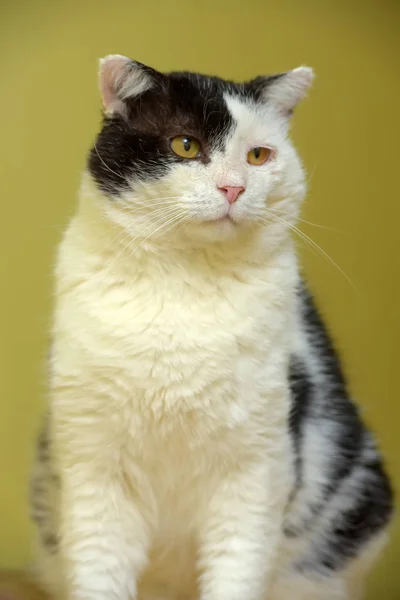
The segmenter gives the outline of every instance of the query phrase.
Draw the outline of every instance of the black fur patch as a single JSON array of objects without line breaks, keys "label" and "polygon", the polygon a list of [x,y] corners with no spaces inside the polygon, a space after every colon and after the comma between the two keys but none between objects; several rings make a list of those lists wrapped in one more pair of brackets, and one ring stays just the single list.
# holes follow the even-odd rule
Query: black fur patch
[{"label": "black fur patch", "polygon": [[324,371],[329,377],[331,389],[336,394],[343,397],[347,397],[348,395],[346,382],[342,367],[331,337],[321,317],[314,301],[306,286],[303,284],[299,289],[299,293],[302,305],[304,326],[306,327],[312,339],[313,344],[321,352],[321,365]]},{"label": "black fur patch", "polygon": [[48,533],[44,534],[43,532],[42,537],[42,542],[45,549],[51,554],[55,554],[58,552],[59,546],[59,540],[57,536],[52,533]]},{"label": "black fur patch", "polygon": [[291,409],[289,417],[289,425],[293,441],[293,445],[295,456],[296,482],[297,487],[301,486],[302,478],[302,450],[303,426],[307,416],[309,406],[312,400],[313,386],[311,379],[307,371],[307,368],[302,359],[296,356],[292,356],[289,371],[289,381],[291,393]]},{"label": "black fur patch", "polygon": [[[318,499],[308,507],[311,517],[293,530],[285,531],[286,535],[300,535],[307,532],[307,536],[310,541],[310,552],[297,562],[297,567],[304,572],[309,571],[329,572],[344,567],[349,559],[356,556],[365,543],[388,524],[393,510],[393,492],[372,436],[365,426],[356,407],[349,396],[342,368],[328,332],[308,291],[303,286],[298,290],[302,309],[303,326],[307,334],[308,342],[318,366],[319,378],[318,385],[308,373],[304,357],[293,357],[289,374],[292,397],[292,410],[290,416],[290,426],[294,444],[297,473],[297,487],[295,494],[303,487],[313,490],[317,484],[301,475],[301,465],[312,458],[306,454],[302,445],[307,425],[307,435],[324,433],[326,437],[326,448],[321,447],[321,452],[325,452],[325,470],[322,474],[328,483],[318,485]],[[321,524],[326,517],[326,526],[321,530]]]},{"label": "black fur patch", "polygon": [[[364,460],[354,464],[352,469],[332,498],[332,502],[338,500],[348,507],[342,510],[339,503],[336,514],[331,515],[328,526],[314,542],[310,557],[301,566],[302,570],[312,570],[322,572],[336,571],[345,567],[348,561],[357,556],[364,545],[387,526],[391,519],[394,510],[393,501],[393,491],[380,459],[378,455],[369,461]],[[366,438],[370,435],[366,431]]]},{"label": "black fur patch", "polygon": [[88,166],[89,170],[102,191],[114,195],[129,187],[135,179],[155,179],[164,175],[171,166],[184,160],[174,154],[170,148],[171,137],[184,134],[194,137],[200,141],[202,149],[201,161],[207,162],[212,149],[216,147],[223,148],[225,139],[233,127],[234,123],[223,96],[227,92],[231,95],[258,101],[269,82],[274,81],[278,76],[259,78],[249,83],[235,83],[216,78],[185,72],[165,75],[150,71],[154,80],[154,86],[139,96],[126,101],[127,113],[125,117],[118,115],[104,118],[103,127],[89,156]]},{"label": "black fur patch", "polygon": [[330,428],[336,432],[334,441],[336,452],[330,466],[330,482],[325,491],[326,500],[332,492],[336,490],[338,482],[348,474],[361,451],[363,436],[365,429],[356,405],[351,401],[342,367],[332,340],[311,296],[304,286],[301,292],[304,323],[309,335],[311,345],[319,353],[319,368],[324,376],[324,389],[320,390],[310,413],[314,420],[335,426]]}]

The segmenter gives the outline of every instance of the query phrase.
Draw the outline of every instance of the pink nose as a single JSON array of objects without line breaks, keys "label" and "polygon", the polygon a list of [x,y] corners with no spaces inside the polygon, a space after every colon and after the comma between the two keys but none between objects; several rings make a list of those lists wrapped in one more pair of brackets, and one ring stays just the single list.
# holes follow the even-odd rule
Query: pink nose
[{"label": "pink nose", "polygon": [[246,189],[242,186],[232,186],[226,185],[228,186],[223,186],[219,187],[220,190],[225,193],[227,199],[230,205],[231,204],[232,204],[238,199],[239,195]]}]

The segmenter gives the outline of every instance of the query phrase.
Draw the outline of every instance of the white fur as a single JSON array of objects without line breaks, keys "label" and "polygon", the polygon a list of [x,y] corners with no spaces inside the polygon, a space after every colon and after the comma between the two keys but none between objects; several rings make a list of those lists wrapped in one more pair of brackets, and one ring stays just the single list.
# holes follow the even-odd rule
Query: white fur
[{"label": "white fur", "polygon": [[119,55],[110,55],[100,60],[99,79],[99,84],[105,109],[107,113],[121,112],[125,111],[124,101],[128,98],[132,98],[141,94],[152,87],[153,83],[150,78],[139,65],[127,57]]},{"label": "white fur", "polygon": [[314,72],[310,67],[302,66],[289,72],[283,77],[277,80],[267,87],[266,92],[266,99],[273,103],[279,110],[285,114],[290,113],[305,96],[314,79]]},{"label": "white fur", "polygon": [[[144,570],[149,545],[190,544],[194,538],[200,543],[200,563],[204,571],[202,578],[202,599],[259,597],[262,580],[278,544],[283,512],[291,482],[289,441],[286,423],[288,404],[285,369],[289,347],[292,288],[296,280],[295,263],[289,242],[283,252],[265,263],[259,251],[252,253],[252,239],[239,249],[232,247],[190,251],[143,252],[131,257],[128,252],[113,262],[115,248],[103,255],[97,251],[111,239],[98,237],[83,209],[70,227],[61,249],[58,272],[58,299],[54,330],[53,367],[53,410],[60,465],[65,475],[67,504],[63,513],[64,551],[69,558],[72,582],[78,588],[72,599],[129,598],[128,580]],[[82,198],[91,219],[102,218],[89,196]],[[108,585],[103,577],[112,563],[114,567]],[[107,232],[106,222],[95,225]],[[108,234],[117,235],[112,226]]]},{"label": "white fur", "polygon": [[[296,260],[286,223],[266,220],[266,207],[282,210],[294,222],[304,193],[303,171],[287,136],[287,123],[269,108],[260,109],[227,97],[228,106],[237,124],[223,154],[215,152],[209,165],[180,165],[154,185],[135,182],[135,190],[112,202],[99,193],[87,174],[84,179],[78,213],[69,226],[59,252],[56,274],[56,307],[53,330],[51,404],[55,458],[64,484],[60,502],[61,556],[47,557],[43,577],[59,598],[54,581],[64,579],[63,593],[68,600],[126,600],[136,597],[137,588],[143,600],[194,598],[198,593],[201,600],[258,600],[267,596],[277,566],[284,570],[285,558],[279,555],[283,518],[293,480],[287,422],[289,394],[285,368],[294,343],[294,289],[298,278]],[[258,144],[273,147],[275,159],[259,168],[246,163],[247,151]],[[241,184],[247,189],[231,208],[216,186]],[[332,582],[332,594],[325,584],[323,599],[346,598],[343,581]],[[283,576],[282,583],[274,584],[273,600],[295,598],[282,590],[291,585]],[[301,581],[296,582],[297,598],[312,598],[301,593]],[[307,581],[304,590],[321,588]],[[229,212],[231,220],[216,221]]]}]

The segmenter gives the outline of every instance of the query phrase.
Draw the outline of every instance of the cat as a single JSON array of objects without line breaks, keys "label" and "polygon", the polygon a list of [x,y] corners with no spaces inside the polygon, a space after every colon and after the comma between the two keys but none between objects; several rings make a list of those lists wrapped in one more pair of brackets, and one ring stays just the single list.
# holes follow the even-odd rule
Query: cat
[{"label": "cat", "polygon": [[56,304],[52,329],[49,408],[39,441],[32,486],[32,512],[38,528],[38,576],[52,597],[73,600],[326,600],[363,598],[364,578],[384,545],[393,512],[393,493],[377,445],[351,400],[336,352],[300,271],[291,235],[306,191],[304,170],[289,137],[291,116],[313,81],[313,71],[307,67],[239,83],[187,72],[162,73],[125,57],[111,54],[100,62],[100,84],[105,118],[83,175],[78,210],[65,232],[58,254],[55,276]]}]

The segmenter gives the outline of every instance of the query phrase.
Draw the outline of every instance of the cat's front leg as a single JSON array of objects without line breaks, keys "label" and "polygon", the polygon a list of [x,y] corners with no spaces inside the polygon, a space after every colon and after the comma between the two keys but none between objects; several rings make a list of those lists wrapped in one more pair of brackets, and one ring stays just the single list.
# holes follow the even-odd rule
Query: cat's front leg
[{"label": "cat's front leg", "polygon": [[143,509],[143,498],[140,491],[146,485],[141,470],[133,464],[125,465],[118,437],[108,437],[106,432],[110,430],[110,423],[100,423],[101,416],[85,414],[85,417],[75,416],[67,421],[56,422],[57,460],[61,477],[60,536],[60,555],[64,577],[61,596],[67,600],[132,600],[136,598],[136,582],[147,562],[149,531],[148,506]]},{"label": "cat's front leg", "polygon": [[274,560],[281,537],[283,515],[288,493],[287,478],[283,474],[281,480],[275,469],[270,470],[263,464],[249,464],[246,468],[242,466],[234,473],[230,474],[220,485],[210,504],[204,526],[200,550],[200,580],[201,600],[260,600],[265,598],[269,583]]},{"label": "cat's front leg", "polygon": [[116,465],[103,463],[103,473],[92,470],[88,464],[81,462],[63,474],[63,502],[61,512],[61,528],[60,545],[68,600],[133,600],[136,596],[136,585],[137,577],[147,562],[148,535],[147,528],[139,509],[132,500],[128,501],[127,494]]}]

